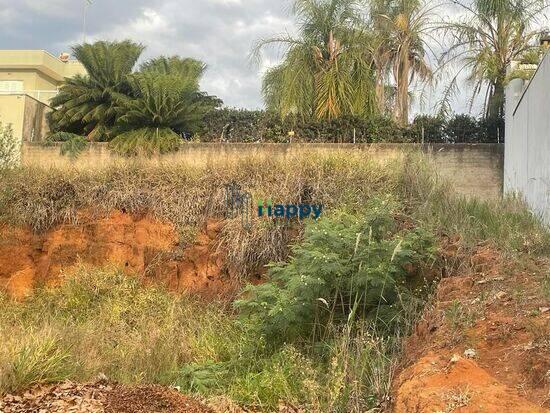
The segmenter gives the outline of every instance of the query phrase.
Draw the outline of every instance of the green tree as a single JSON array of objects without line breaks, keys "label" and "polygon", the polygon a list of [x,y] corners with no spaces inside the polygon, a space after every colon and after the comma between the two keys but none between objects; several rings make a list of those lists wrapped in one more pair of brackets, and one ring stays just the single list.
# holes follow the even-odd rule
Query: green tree
[{"label": "green tree", "polygon": [[199,90],[199,81],[206,67],[202,63],[192,59],[182,59],[177,57],[167,58],[161,57],[142,64],[141,71],[128,77],[130,91],[129,95],[119,95],[115,98],[117,118],[115,129],[118,136],[111,142],[113,149],[128,154],[133,154],[138,151],[153,152],[165,152],[177,149],[181,141],[180,134],[186,132],[191,133],[197,130],[205,114],[222,103],[215,97],[207,95]]},{"label": "green tree", "polygon": [[449,83],[442,102],[444,106],[449,106],[449,99],[457,89],[457,79],[463,71],[468,71],[468,80],[473,83],[471,102],[480,94],[484,95],[483,117],[492,121],[497,129],[502,137],[504,110],[504,93],[507,69],[513,61],[520,60],[527,54],[532,54],[533,50],[538,48],[538,37],[542,32],[536,28],[543,10],[548,6],[548,0],[476,0],[472,2],[464,0],[453,1],[463,16],[456,21],[442,23],[442,27],[450,35],[451,45],[441,58],[442,62],[460,60],[461,68]]},{"label": "green tree", "polygon": [[130,92],[128,77],[145,47],[128,40],[118,42],[101,41],[91,44],[87,43],[73,47],[73,55],[85,66],[88,75],[83,76],[79,75],[66,79],[57,96],[52,99],[51,104],[56,110],[50,115],[50,124],[52,131],[65,131],[87,136],[89,140],[108,140],[111,130],[116,118],[115,102],[117,97]]},{"label": "green tree", "polygon": [[283,62],[266,72],[263,81],[263,94],[268,109],[277,112],[283,117],[294,113],[303,118],[332,119],[347,114],[363,116],[371,113],[375,110],[373,60],[366,45],[369,36],[365,29],[365,23],[360,14],[360,2],[356,0],[297,0],[294,5],[293,12],[298,22],[299,32],[296,37],[285,35],[260,41],[253,51],[256,56],[260,56],[262,49],[269,45],[280,45],[285,51]]}]

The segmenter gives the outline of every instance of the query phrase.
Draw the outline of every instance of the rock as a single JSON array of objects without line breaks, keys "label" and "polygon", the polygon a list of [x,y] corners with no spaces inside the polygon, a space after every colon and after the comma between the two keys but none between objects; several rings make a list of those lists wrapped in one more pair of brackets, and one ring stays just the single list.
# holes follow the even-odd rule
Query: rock
[{"label": "rock", "polygon": [[468,349],[464,351],[464,357],[471,359],[472,359],[476,358],[477,354],[476,350],[474,349]]},{"label": "rock", "polygon": [[450,362],[450,363],[454,363],[458,362],[461,358],[460,355],[456,354],[455,354],[451,357]]},{"label": "rock", "polygon": [[496,295],[495,293],[495,300],[501,300],[508,295],[507,294],[507,293],[503,291],[499,291]]}]

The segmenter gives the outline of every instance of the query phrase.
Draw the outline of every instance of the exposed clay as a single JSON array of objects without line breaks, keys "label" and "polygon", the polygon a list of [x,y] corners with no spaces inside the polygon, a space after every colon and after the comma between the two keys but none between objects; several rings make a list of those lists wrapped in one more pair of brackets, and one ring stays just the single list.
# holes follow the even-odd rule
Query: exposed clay
[{"label": "exposed clay", "polygon": [[180,292],[187,291],[204,293],[209,295],[226,293],[234,289],[235,285],[227,270],[223,269],[223,259],[218,251],[218,235],[222,225],[219,221],[209,220],[197,236],[194,244],[184,248],[179,246],[179,240],[173,225],[159,221],[149,216],[136,217],[116,210],[105,217],[93,217],[89,214],[80,212],[77,225],[61,225],[43,234],[34,234],[29,230],[4,226],[0,227],[0,288],[4,288],[14,297],[21,298],[28,294],[36,284],[56,284],[62,273],[79,264],[98,266],[113,265],[124,269],[129,273],[141,275],[147,280],[162,282],[172,290]]},{"label": "exposed clay", "polygon": [[[412,336],[405,343],[404,368],[394,382],[394,413],[433,413],[437,412],[498,413],[547,412],[550,405],[550,391],[549,312],[538,310],[547,306],[538,281],[550,267],[548,260],[527,261],[523,270],[507,271],[506,263],[495,249],[481,245],[470,258],[471,270],[461,275],[443,279],[439,284],[433,309],[429,308]],[[449,248],[447,252],[460,253],[458,248]],[[455,305],[454,315],[448,311]],[[453,321],[462,325],[453,327]]]}]

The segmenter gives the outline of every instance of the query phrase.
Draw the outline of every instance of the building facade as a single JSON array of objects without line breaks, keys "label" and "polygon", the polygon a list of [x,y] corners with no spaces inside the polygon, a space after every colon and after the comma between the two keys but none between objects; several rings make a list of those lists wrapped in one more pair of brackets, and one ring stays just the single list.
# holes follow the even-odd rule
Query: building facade
[{"label": "building facade", "polygon": [[506,128],[504,182],[504,192],[518,194],[527,202],[533,212],[550,226],[550,55],[549,51],[543,59],[534,75],[527,85],[522,79],[515,79],[510,82],[506,91]]},{"label": "building facade", "polygon": [[65,79],[77,75],[85,75],[86,71],[82,64],[76,60],[72,60],[65,54],[58,58],[42,50],[0,50],[0,122],[12,125],[15,136],[23,141],[41,141],[48,132],[46,114],[50,109],[49,102],[58,92],[59,88]]}]

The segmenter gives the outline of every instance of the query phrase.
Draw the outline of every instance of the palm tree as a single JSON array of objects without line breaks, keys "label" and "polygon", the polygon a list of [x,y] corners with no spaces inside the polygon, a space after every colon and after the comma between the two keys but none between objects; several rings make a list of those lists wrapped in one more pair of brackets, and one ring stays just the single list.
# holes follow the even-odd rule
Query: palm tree
[{"label": "palm tree", "polygon": [[222,104],[218,98],[207,95],[199,90],[199,81],[206,67],[203,63],[193,59],[169,58],[161,57],[147,62],[141,66],[141,71],[128,77],[131,92],[127,95],[118,95],[115,99],[118,117],[115,126],[116,136],[110,144],[115,151],[126,154],[164,152],[177,149],[181,140],[180,133],[195,131],[206,113]]},{"label": "palm tree", "polygon": [[468,81],[473,82],[471,106],[478,95],[484,94],[483,110],[485,118],[495,124],[501,133],[503,128],[504,106],[504,90],[507,79],[507,69],[513,61],[520,60],[538,48],[537,42],[542,30],[535,29],[543,10],[548,6],[547,0],[476,0],[470,3],[463,0],[452,1],[464,15],[459,20],[440,24],[451,37],[451,45],[441,59],[445,62],[460,60],[461,68],[450,81],[443,98],[443,105],[448,105],[450,97],[457,87],[457,79],[464,70],[468,71]]},{"label": "palm tree", "polygon": [[379,110],[386,109],[386,90],[388,72],[392,74],[395,87],[395,103],[393,109],[395,119],[402,125],[407,125],[410,101],[410,86],[417,78],[422,82],[431,80],[433,74],[428,61],[427,54],[429,47],[427,41],[431,37],[430,33],[433,29],[432,21],[434,9],[438,6],[429,6],[418,0],[371,0],[371,18],[376,40],[374,55],[377,77],[376,83],[377,99]]},{"label": "palm tree", "polygon": [[50,126],[53,131],[67,131],[88,136],[89,140],[107,140],[116,119],[115,101],[117,96],[129,93],[130,89],[127,79],[138,59],[144,49],[142,45],[127,40],[120,42],[111,42],[101,41],[91,44],[86,43],[73,48],[73,54],[84,66],[87,71],[87,76],[78,75],[72,78],[66,79],[57,96],[52,99],[51,104],[56,110],[50,115]]},{"label": "palm tree", "polygon": [[365,46],[368,36],[364,30],[364,22],[360,15],[360,2],[356,0],[296,0],[293,11],[298,21],[299,33],[297,37],[286,35],[260,41],[254,50],[254,55],[259,56],[263,48],[269,45],[279,45],[284,49],[285,53],[282,63],[267,71],[263,79],[263,94],[268,109],[277,112],[283,117],[293,113],[303,118],[333,119],[344,114],[365,115],[374,111],[374,80],[372,58]]}]

